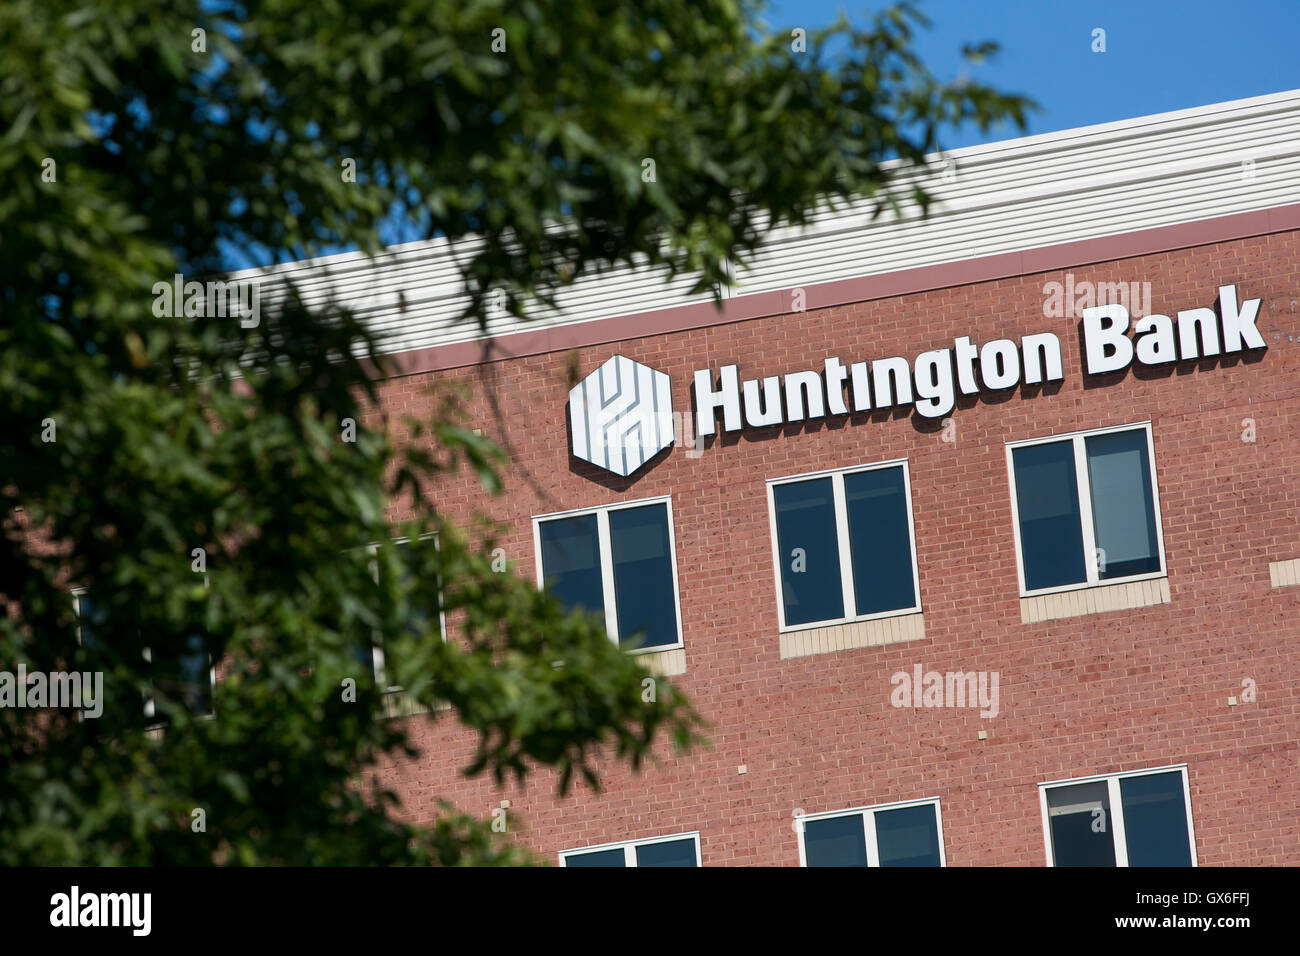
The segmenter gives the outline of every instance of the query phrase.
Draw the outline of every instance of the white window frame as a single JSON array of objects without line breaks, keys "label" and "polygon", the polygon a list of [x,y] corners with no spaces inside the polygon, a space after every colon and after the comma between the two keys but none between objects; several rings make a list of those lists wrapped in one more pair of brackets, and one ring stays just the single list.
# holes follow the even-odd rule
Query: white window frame
[{"label": "white window frame", "polygon": [[[372,661],[373,675],[377,686],[382,688],[383,694],[403,691],[401,686],[388,682],[385,667],[384,649],[376,633],[372,648]],[[444,603],[440,579],[437,584],[439,611],[439,627],[442,640],[446,644],[447,634]],[[370,556],[370,570],[375,583],[379,585],[379,573],[377,555],[380,544],[376,543],[365,546]],[[440,548],[437,531],[429,531],[419,536],[418,540],[434,539],[436,549]],[[390,539],[392,545],[408,544],[411,540],[409,536],[401,536]]]},{"label": "white window frame", "polygon": [[[195,720],[216,719],[215,705],[216,689],[215,664],[209,647],[209,698],[212,708],[210,713],[192,715]],[[81,617],[81,598],[89,589],[83,586],[71,588],[70,592],[74,599],[74,609],[78,620],[76,637],[78,645],[82,644]],[[147,721],[156,717],[156,702],[154,693],[144,696],[142,713]],[[142,659],[148,663],[152,663],[152,648],[147,646],[142,649]],[[165,723],[146,724],[144,729],[152,731],[166,727]],[[211,587],[208,577],[205,573],[204,578],[205,589]]]},{"label": "white window frame", "polygon": [[609,514],[614,511],[663,504],[666,508],[677,635],[676,643],[629,649],[625,653],[637,655],[684,648],[674,522],[671,495],[636,500],[533,516],[532,521],[537,588],[544,588],[544,573],[540,527],[544,522],[593,514],[597,516],[597,539],[605,604],[605,617],[607,632],[611,640],[618,646],[620,637],[617,625],[617,600],[614,585],[614,574],[609,521]]},{"label": "white window frame", "polygon": [[[1168,577],[1163,530],[1163,524],[1151,421],[1147,421],[1005,443],[1007,465],[1010,488],[1019,591],[1022,598]],[[1096,530],[1093,518],[1091,488],[1088,473],[1085,441],[1088,437],[1143,429],[1146,436],[1160,568],[1156,571],[1122,577],[1101,579],[1097,558]],[[1028,590],[1026,584],[1013,451],[1018,448],[1066,441],[1072,442],[1083,539],[1086,580],[1080,583]]]},{"label": "white window frame", "polygon": [[[922,612],[909,464],[906,458],[807,473],[767,480],[767,503],[779,626],[779,633],[787,633],[854,622],[876,620]],[[911,607],[863,615],[852,613],[856,606],[856,597],[853,579],[852,556],[844,484],[845,475],[902,466],[906,496],[908,529],[914,590],[914,603]],[[781,553],[776,517],[775,488],[782,485],[793,484],[827,477],[831,478],[845,616],[796,625],[787,625],[782,580],[783,557]]]},{"label": "white window frame", "polygon": [[1055,867],[1050,827],[1049,809],[1047,796],[1048,790],[1083,784],[1102,782],[1107,784],[1108,801],[1110,806],[1110,832],[1113,841],[1116,867],[1129,867],[1120,780],[1128,778],[1168,773],[1178,771],[1181,776],[1191,862],[1192,867],[1198,867],[1187,763],[1148,769],[1050,781],[1038,784],[1041,816],[1045,846],[1046,862],[1048,867]]},{"label": "white window frame", "polygon": [[700,836],[699,830],[665,836],[562,850],[559,853],[559,866],[567,869],[567,856],[620,849],[624,850],[625,867],[637,867],[636,848],[643,846],[689,839],[693,840],[695,851],[696,867],[702,867]]},{"label": "white window frame", "polygon": [[807,822],[859,815],[863,823],[868,868],[879,868],[880,862],[875,823],[875,813],[921,806],[933,805],[934,809],[941,867],[946,867],[946,854],[942,816],[939,797],[828,811],[812,814],[802,814],[795,816],[800,867],[807,867],[804,824]]}]

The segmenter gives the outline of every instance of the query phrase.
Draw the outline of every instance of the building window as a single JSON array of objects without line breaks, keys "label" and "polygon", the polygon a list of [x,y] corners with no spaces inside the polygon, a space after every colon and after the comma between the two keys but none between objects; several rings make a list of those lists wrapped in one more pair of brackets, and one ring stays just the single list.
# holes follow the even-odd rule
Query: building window
[{"label": "building window", "polygon": [[789,630],[920,611],[908,467],[904,461],[767,482],[781,630]]},{"label": "building window", "polygon": [[[355,658],[375,680],[376,686],[391,691],[397,691],[402,689],[391,681],[387,662],[389,646],[386,636],[376,631],[372,645],[356,645],[353,650]],[[401,576],[401,586],[405,589],[411,589],[413,577],[407,565],[407,557],[410,539],[406,538],[392,539],[402,567]],[[407,630],[413,635],[423,635],[429,627],[429,617],[418,611],[413,611],[406,624]],[[440,582],[436,580],[432,584],[438,599],[438,632],[442,640],[446,641],[445,613],[442,606],[441,587]],[[372,558],[371,568],[376,584],[380,582],[379,564],[375,556],[380,548],[378,544],[368,546]],[[431,532],[420,539],[432,538],[437,547],[437,535]]]},{"label": "building window", "polygon": [[[168,652],[149,646],[142,648],[143,670],[148,676],[149,692],[140,697],[128,689],[105,690],[104,712],[112,711],[127,723],[135,722],[126,715],[139,714],[148,725],[166,722],[157,707],[157,694],[162,694],[178,701],[192,714],[204,717],[213,713],[215,673],[206,635],[196,632],[189,635],[178,648]],[[109,624],[106,612],[90,591],[83,588],[72,591],[78,620],[78,640],[88,669],[113,673],[113,651],[106,640]]]},{"label": "building window", "polygon": [[801,866],[815,867],[937,867],[946,865],[938,798],[925,800],[797,817]]},{"label": "building window", "polygon": [[631,842],[563,851],[559,854],[561,867],[701,867],[699,834],[696,832]]},{"label": "building window", "polygon": [[1048,865],[1061,867],[1196,866],[1196,860],[1186,766],[1182,766],[1040,784],[1040,800],[1044,823]]},{"label": "building window", "polygon": [[1150,426],[1146,424],[1008,444],[1007,449],[1022,596],[1046,591],[1063,590],[1163,576],[1165,571],[1159,504]]},{"label": "building window", "polygon": [[[215,677],[206,637],[198,632],[187,636],[181,648],[171,655],[160,655],[154,648],[145,649],[152,666],[152,686],[155,692],[171,697],[181,702],[190,713],[197,715],[208,715],[213,712],[212,703]],[[156,717],[156,698],[151,694],[145,703],[145,717],[152,719]]]},{"label": "building window", "polygon": [[682,646],[671,501],[664,498],[534,518],[535,544],[539,586],[546,586],[568,609],[583,609],[603,616],[610,638],[629,651],[655,651]]}]

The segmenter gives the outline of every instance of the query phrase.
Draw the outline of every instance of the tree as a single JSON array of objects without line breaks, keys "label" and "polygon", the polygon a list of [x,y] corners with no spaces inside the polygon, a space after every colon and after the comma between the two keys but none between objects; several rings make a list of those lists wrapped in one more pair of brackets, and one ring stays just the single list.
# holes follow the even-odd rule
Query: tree
[{"label": "tree", "polygon": [[[0,7],[0,182],[0,393],[3,397],[0,667],[47,673],[75,667],[106,674],[105,714],[83,721],[70,709],[0,707],[0,863],[476,863],[524,861],[526,855],[451,808],[435,828],[400,823],[392,794],[358,785],[378,755],[408,748],[401,722],[374,719],[379,698],[354,652],[382,639],[394,678],[426,707],[445,701],[481,741],[470,771],[504,777],[542,766],[597,782],[590,755],[605,747],[638,764],[664,734],[682,747],[698,740],[702,724],[688,701],[662,680],[654,702],[642,701],[640,665],[609,643],[598,620],[569,614],[518,576],[493,572],[488,536],[447,522],[429,494],[445,469],[470,466],[495,492],[505,456],[448,413],[408,426],[435,440],[432,455],[362,422],[375,396],[365,362],[383,363],[380,342],[344,308],[309,311],[298,300],[252,324],[165,289],[175,280],[220,279],[232,256],[250,250],[300,256],[344,244],[377,251],[382,227],[396,218],[428,236],[479,237],[464,271],[477,322],[496,288],[516,315],[582,275],[622,262],[648,263],[714,287],[777,226],[805,221],[820,203],[867,195],[884,208],[928,201],[910,171],[952,123],[1022,121],[1027,102],[974,83],[941,84],[909,52],[917,12],[891,9],[863,30],[842,23],[804,38],[760,29],[750,0],[598,0],[584,3],[439,0],[121,0],[93,7],[63,0],[23,0]],[[437,639],[438,592],[410,581],[439,581],[455,640]],[[385,506],[397,498],[415,503],[417,520],[391,528]],[[225,667],[207,720],[206,652]]]}]

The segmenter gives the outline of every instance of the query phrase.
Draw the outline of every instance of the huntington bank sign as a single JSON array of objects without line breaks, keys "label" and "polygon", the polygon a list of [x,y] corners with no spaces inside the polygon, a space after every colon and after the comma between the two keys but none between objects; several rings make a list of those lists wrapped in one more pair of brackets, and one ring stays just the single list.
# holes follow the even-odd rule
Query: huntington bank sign
[{"label": "huntington bank sign", "polygon": [[[1056,334],[1048,332],[978,344],[965,335],[953,340],[952,346],[922,352],[911,359],[894,356],[846,364],[838,357],[825,358],[823,367],[741,381],[735,364],[695,371],[692,385],[696,416],[694,432],[702,437],[716,434],[719,416],[723,432],[733,432],[910,405],[924,418],[940,419],[954,410],[958,397],[1064,380],[1062,344]],[[1085,375],[1100,375],[1124,370],[1134,364],[1154,366],[1267,348],[1256,326],[1261,299],[1239,302],[1235,285],[1219,287],[1218,309],[1196,308],[1178,312],[1176,318],[1151,313],[1133,321],[1126,306],[1111,303],[1081,310]],[[568,398],[573,455],[621,476],[629,476],[651,458],[684,436],[690,445],[687,423],[672,411],[668,375],[617,355],[572,389]]]}]

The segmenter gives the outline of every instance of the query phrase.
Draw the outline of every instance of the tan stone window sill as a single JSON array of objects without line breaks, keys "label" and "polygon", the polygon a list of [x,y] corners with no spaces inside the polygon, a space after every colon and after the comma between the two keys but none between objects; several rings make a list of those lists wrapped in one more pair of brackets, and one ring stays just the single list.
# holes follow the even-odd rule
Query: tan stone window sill
[{"label": "tan stone window sill", "polygon": [[1171,603],[1168,579],[1166,577],[1147,580],[1106,585],[1022,598],[1020,602],[1022,623],[1034,623]]},{"label": "tan stone window sill", "polygon": [[780,634],[780,658],[785,659],[924,639],[925,635],[922,612],[869,620],[850,622]]}]

